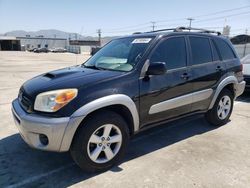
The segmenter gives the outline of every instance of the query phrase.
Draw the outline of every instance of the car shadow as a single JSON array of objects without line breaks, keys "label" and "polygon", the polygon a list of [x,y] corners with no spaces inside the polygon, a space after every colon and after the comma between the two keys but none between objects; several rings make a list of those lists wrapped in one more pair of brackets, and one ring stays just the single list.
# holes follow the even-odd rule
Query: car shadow
[{"label": "car shadow", "polygon": [[[84,181],[99,174],[91,174],[82,172],[78,166],[74,164],[69,154],[70,153],[61,153],[45,152],[29,148],[22,140],[19,134],[15,134],[0,140],[0,187],[3,187],[12,185],[15,187],[23,186],[28,187],[51,187],[49,186],[67,187],[76,183]],[[122,163],[124,163],[163,148],[191,137],[211,131],[216,128],[207,123],[204,117],[199,115],[200,116],[190,117],[186,118],[158,126],[147,130],[137,135],[132,139],[126,156]],[[119,172],[125,170],[119,165],[111,169],[112,172]]]},{"label": "car shadow", "polygon": [[250,103],[250,91],[244,91],[244,93],[237,98],[236,101],[244,102],[249,103]]}]

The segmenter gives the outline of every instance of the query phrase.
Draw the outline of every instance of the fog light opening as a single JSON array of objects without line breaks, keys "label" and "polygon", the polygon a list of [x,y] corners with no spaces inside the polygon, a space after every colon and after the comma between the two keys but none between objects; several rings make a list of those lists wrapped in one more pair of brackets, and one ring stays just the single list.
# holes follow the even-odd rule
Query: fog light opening
[{"label": "fog light opening", "polygon": [[49,141],[47,136],[43,134],[39,134],[39,139],[41,143],[45,146],[48,145]]}]

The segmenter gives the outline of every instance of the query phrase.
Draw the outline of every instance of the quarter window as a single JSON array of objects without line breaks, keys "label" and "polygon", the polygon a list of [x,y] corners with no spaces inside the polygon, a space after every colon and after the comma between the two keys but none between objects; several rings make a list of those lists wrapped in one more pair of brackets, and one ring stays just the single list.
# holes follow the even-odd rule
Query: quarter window
[{"label": "quarter window", "polygon": [[198,37],[189,37],[190,41],[192,56],[192,64],[195,65],[210,62],[212,62],[212,56],[209,39],[208,38]]},{"label": "quarter window", "polygon": [[174,69],[184,67],[186,66],[186,49],[185,38],[183,37],[173,37],[175,38],[171,38],[167,39],[161,43],[159,45],[153,53],[150,59],[150,62],[165,62],[167,66],[168,69]]},{"label": "quarter window", "polygon": [[223,40],[221,39],[217,39],[216,37],[215,42],[218,48],[220,53],[223,60],[234,59],[236,57],[233,51],[229,45]]},{"label": "quarter window", "polygon": [[216,61],[220,60],[217,49],[213,41],[211,41],[211,43],[213,54],[213,60]]}]

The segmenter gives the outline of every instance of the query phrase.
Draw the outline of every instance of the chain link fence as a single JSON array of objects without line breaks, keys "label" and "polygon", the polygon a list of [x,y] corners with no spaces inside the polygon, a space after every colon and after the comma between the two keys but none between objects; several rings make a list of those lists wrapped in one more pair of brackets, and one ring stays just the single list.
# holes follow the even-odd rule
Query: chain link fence
[{"label": "chain link fence", "polygon": [[250,54],[250,43],[246,43],[248,44],[242,44],[234,45],[234,47],[240,58],[241,58],[249,54]]}]

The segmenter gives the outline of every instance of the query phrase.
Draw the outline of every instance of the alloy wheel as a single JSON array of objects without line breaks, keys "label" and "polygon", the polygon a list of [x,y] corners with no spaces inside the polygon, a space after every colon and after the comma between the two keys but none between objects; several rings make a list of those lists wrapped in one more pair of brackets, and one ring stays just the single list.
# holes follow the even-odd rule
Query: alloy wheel
[{"label": "alloy wheel", "polygon": [[92,135],[90,137],[88,142],[87,149],[88,155],[91,160],[96,163],[105,163],[109,161],[114,158],[119,151],[121,147],[122,141],[122,135],[120,130],[116,125],[110,124],[105,124],[94,131]]},{"label": "alloy wheel", "polygon": [[217,109],[217,114],[219,118],[219,119],[224,120],[226,117],[227,119],[228,114],[230,113],[231,105],[231,100],[229,96],[225,95],[226,96],[223,96],[219,102]]}]

